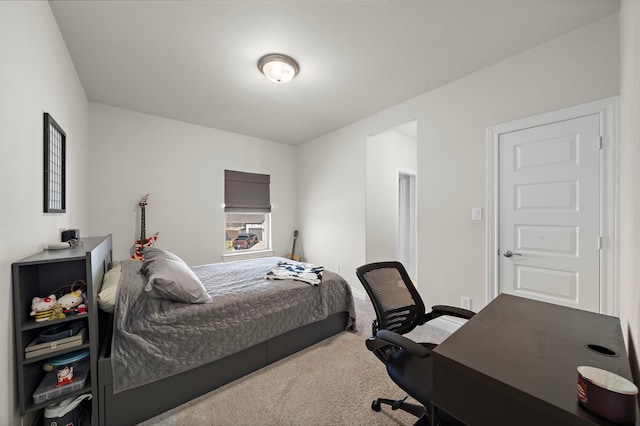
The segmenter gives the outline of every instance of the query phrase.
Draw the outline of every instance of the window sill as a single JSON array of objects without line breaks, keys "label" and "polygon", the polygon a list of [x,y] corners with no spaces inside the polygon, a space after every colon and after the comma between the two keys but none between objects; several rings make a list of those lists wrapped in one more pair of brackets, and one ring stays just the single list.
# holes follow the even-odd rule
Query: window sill
[{"label": "window sill", "polygon": [[239,252],[229,253],[223,254],[222,258],[223,262],[251,259],[257,258],[268,257],[272,257],[274,254],[272,250],[262,250],[258,251],[250,251],[238,253]]}]

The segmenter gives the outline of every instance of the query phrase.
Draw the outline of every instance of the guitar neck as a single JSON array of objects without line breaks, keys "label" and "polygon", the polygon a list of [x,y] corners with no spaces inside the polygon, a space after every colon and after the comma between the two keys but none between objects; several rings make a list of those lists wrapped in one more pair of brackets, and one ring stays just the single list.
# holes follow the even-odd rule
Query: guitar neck
[{"label": "guitar neck", "polygon": [[145,222],[145,206],[141,206],[141,235],[140,240],[143,241],[146,239],[145,232],[146,225]]},{"label": "guitar neck", "polygon": [[298,232],[297,230],[294,231],[293,240],[291,253],[291,257],[289,258],[294,259],[295,257],[295,249]]}]

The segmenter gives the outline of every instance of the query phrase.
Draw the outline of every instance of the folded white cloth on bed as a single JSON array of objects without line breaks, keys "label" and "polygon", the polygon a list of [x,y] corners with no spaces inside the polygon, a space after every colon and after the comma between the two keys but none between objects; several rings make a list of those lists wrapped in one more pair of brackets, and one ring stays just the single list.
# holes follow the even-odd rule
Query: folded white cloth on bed
[{"label": "folded white cloth on bed", "polygon": [[307,283],[316,286],[321,283],[324,268],[322,266],[318,266],[306,263],[291,261],[280,261],[272,270],[267,273],[267,279],[276,280],[282,280],[289,279],[306,282]]}]

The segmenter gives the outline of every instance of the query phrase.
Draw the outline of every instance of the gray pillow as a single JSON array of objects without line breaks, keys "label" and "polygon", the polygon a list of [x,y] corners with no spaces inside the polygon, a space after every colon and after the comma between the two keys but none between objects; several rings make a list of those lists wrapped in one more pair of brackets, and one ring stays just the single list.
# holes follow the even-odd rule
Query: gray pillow
[{"label": "gray pillow", "polygon": [[[151,246],[149,247],[145,247],[141,250],[144,256],[144,261],[145,262],[150,261],[157,259],[171,259],[182,262],[184,261],[179,257],[173,253],[166,250]],[[143,269],[145,264],[143,262]]]},{"label": "gray pillow", "polygon": [[[143,253],[145,257],[141,271],[148,277],[148,282],[145,289],[150,296],[185,303],[210,303],[212,300],[202,283],[184,261],[174,254],[163,250],[157,249],[149,251],[152,246],[144,249]],[[149,258],[148,254],[153,252]]]}]

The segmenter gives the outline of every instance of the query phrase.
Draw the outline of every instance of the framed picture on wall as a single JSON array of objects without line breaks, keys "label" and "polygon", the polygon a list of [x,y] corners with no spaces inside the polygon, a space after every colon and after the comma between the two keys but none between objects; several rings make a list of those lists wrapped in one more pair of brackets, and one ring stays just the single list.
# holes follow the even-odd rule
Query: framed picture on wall
[{"label": "framed picture on wall", "polygon": [[44,112],[44,213],[64,213],[66,210],[66,175],[65,171],[66,151],[66,134],[50,114]]}]

